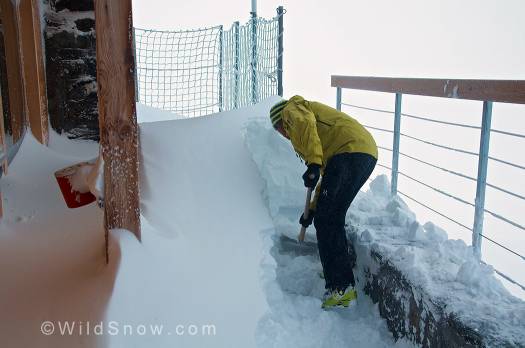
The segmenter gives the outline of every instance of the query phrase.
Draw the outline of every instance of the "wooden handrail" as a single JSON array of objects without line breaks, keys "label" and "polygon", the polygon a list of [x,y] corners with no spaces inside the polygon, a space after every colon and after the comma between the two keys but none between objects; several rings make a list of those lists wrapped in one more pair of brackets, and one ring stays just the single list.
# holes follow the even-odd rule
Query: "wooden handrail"
[{"label": "wooden handrail", "polygon": [[331,75],[331,86],[343,88],[415,95],[437,97],[509,103],[525,104],[525,80],[479,80],[455,79],[401,78],[374,77]]}]

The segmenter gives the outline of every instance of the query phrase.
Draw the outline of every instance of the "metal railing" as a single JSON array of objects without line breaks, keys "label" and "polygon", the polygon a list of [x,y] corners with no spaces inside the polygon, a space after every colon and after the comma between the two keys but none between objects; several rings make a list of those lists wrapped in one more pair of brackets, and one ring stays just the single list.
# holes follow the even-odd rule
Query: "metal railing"
[{"label": "metal railing", "polygon": [[[488,161],[492,161],[525,171],[524,166],[497,158],[489,155],[491,133],[496,133],[515,138],[525,138],[525,134],[499,130],[491,128],[493,102],[525,104],[525,81],[511,80],[458,80],[394,78],[343,76],[334,75],[330,86],[336,87],[336,106],[339,111],[344,106],[394,115],[393,130],[367,125],[365,127],[393,135],[393,148],[379,146],[379,148],[392,153],[392,167],[379,163],[377,165],[391,172],[391,195],[398,194],[429,210],[466,230],[472,232],[472,244],[474,253],[481,262],[481,244],[484,239],[525,261],[525,257],[513,249],[498,242],[483,233],[484,215],[488,214],[495,218],[525,232],[525,226],[519,223],[485,208],[485,194],[487,186],[507,195],[525,201],[525,196],[487,182]],[[481,127],[457,122],[450,122],[414,115],[402,113],[402,94],[483,101],[483,107]],[[436,143],[401,132],[401,122],[403,117],[425,122],[436,123],[454,127],[468,128],[480,131],[479,153]],[[399,161],[400,155],[424,165],[477,183],[474,203],[432,186],[399,170]],[[400,151],[400,138],[405,138],[438,148],[478,157],[477,178],[432,163]],[[474,222],[472,228],[458,221],[398,189],[398,181],[399,175],[460,203],[474,208]],[[379,109],[344,103],[342,97],[342,88],[395,93],[395,106],[394,111]],[[525,286],[495,268],[495,272],[510,282],[525,290]]]},{"label": "metal railing", "polygon": [[277,16],[270,19],[259,18],[253,13],[249,21],[242,26],[236,21],[229,30],[221,26],[193,30],[177,31],[163,31],[134,28],[134,43],[136,67],[136,97],[138,102],[173,112],[181,116],[190,117],[235,109],[240,107],[254,104],[267,97],[277,94],[283,96],[283,19],[285,12],[284,7],[277,7]]}]

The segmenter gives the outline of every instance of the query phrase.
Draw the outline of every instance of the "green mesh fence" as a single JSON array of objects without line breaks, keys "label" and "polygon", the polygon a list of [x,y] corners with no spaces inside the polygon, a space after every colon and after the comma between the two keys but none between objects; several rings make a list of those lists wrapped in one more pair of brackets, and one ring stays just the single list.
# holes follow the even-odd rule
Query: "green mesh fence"
[{"label": "green mesh fence", "polygon": [[150,106],[170,111],[184,117],[194,117],[251,105],[271,95],[282,94],[282,25],[284,11],[279,7],[277,16],[271,19],[254,18],[242,26],[237,21],[227,30],[220,26],[184,31],[160,31],[134,28],[135,37],[137,96],[137,101]]}]

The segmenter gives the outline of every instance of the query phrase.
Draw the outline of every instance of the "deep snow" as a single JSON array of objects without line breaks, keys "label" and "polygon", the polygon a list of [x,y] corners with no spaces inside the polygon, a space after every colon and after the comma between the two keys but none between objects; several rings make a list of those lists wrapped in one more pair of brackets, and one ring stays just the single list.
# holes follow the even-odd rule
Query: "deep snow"
[{"label": "deep snow", "polygon": [[[0,288],[0,334],[7,346],[164,347],[180,346],[337,347],[356,346],[373,347],[410,346],[405,342],[394,342],[375,306],[360,294],[358,306],[350,310],[322,311],[319,306],[324,284],[318,274],[321,269],[315,250],[308,244],[303,247],[279,237],[283,234],[295,239],[298,232],[298,219],[305,193],[299,180],[304,167],[295,156],[290,144],[269,127],[267,111],[278,99],[272,97],[256,106],[199,118],[168,121],[168,114],[138,105],[139,119],[161,119],[166,121],[140,124],[141,160],[142,245],[128,231],[111,231],[110,266],[104,266],[102,214],[95,204],[70,211],[65,206],[53,176],[54,170],[95,157],[99,149],[91,143],[73,143],[55,134],[51,135],[50,148],[41,147],[28,133],[7,177],[1,178],[7,216],[0,223],[0,273],[4,286]],[[377,189],[361,194],[348,215],[349,223],[359,226],[361,237],[380,247],[389,247],[401,266],[414,246],[432,246],[432,237],[446,249],[460,242],[446,242],[444,232],[428,224],[424,231],[406,227],[414,220],[407,208],[385,210],[383,193],[387,184],[380,179],[373,182]],[[164,324],[164,335],[47,336],[43,337],[38,330],[41,320],[117,321],[121,325]],[[474,275],[477,269],[455,259],[459,269],[450,284],[463,284],[464,289],[477,283],[482,290],[490,271],[468,278],[460,274]],[[216,336],[174,335],[177,325],[216,325]],[[426,273],[435,260],[422,253],[416,261],[407,264],[416,276]],[[502,292],[496,285],[488,287],[493,295]],[[452,258],[460,254],[441,250]],[[405,225],[389,229],[396,221]],[[406,239],[400,232],[412,231]],[[306,238],[316,240],[310,230]],[[432,273],[420,279],[434,279]]]}]

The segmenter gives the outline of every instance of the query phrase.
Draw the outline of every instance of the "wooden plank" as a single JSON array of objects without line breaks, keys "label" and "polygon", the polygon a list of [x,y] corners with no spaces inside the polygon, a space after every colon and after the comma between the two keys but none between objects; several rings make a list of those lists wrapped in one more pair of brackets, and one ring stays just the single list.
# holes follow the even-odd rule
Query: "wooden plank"
[{"label": "wooden plank", "polygon": [[[7,173],[7,145],[5,139],[4,117],[3,116],[3,106],[1,90],[1,85],[0,88],[0,153],[3,153],[3,159],[0,155],[0,164],[2,167],[2,171],[5,176]],[[0,222],[3,217],[3,205],[2,188],[0,182]]]},{"label": "wooden plank", "polygon": [[346,76],[332,75],[331,80],[331,86],[336,87],[383,92],[408,94],[426,96],[498,102],[507,103],[525,104],[525,80],[477,80],[455,79],[440,79],[406,78],[368,77],[358,76]]},{"label": "wooden plank", "polygon": [[5,127],[4,126],[3,107],[3,103],[2,94],[1,92],[2,88],[0,84],[0,150],[3,154],[3,158],[1,157],[0,156],[0,161],[1,169],[4,175],[7,175],[8,167],[8,157],[7,159],[8,149],[6,139]]},{"label": "wooden plank", "polygon": [[24,81],[24,90],[26,98],[26,110],[30,127],[34,136],[41,144],[48,144],[48,121],[47,98],[43,54],[42,56],[42,36],[39,9],[39,1],[35,0],[20,0],[19,10],[20,14],[20,34],[22,45],[22,66]]},{"label": "wooden plank", "polygon": [[6,59],[8,86],[8,90],[12,128],[13,132],[13,142],[15,143],[21,138],[22,132],[25,122],[25,114],[21,65],[18,29],[18,20],[19,22],[17,7],[11,0],[0,0],[0,5],[4,35],[4,40]]},{"label": "wooden plank", "polygon": [[138,182],[138,128],[136,116],[134,70],[134,57],[132,47],[132,11],[131,0],[96,0],[95,6],[97,65],[98,100],[101,147],[104,161],[105,230],[107,235],[109,229],[122,228],[129,230],[140,240],[140,216]]}]

